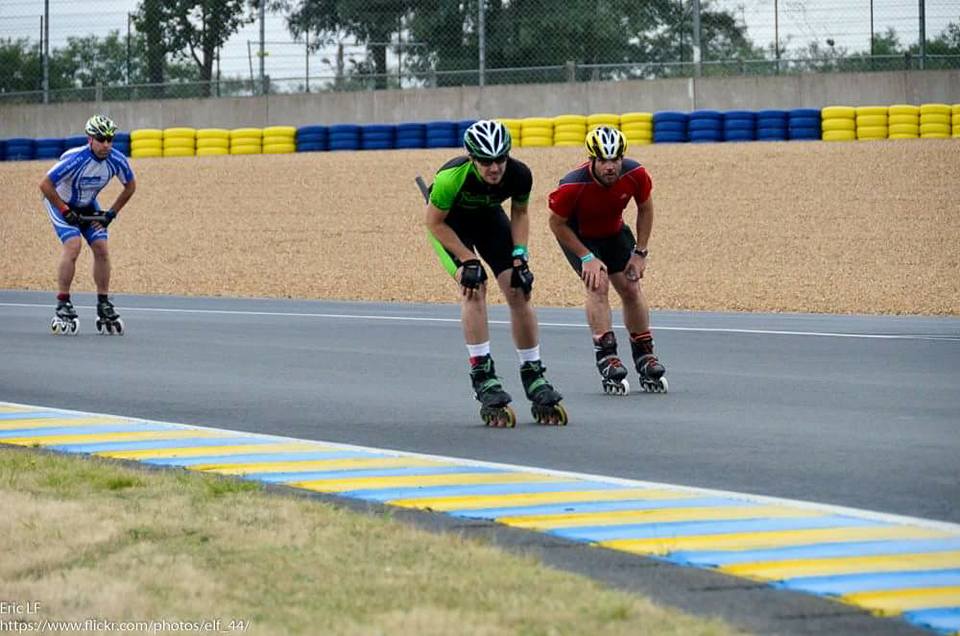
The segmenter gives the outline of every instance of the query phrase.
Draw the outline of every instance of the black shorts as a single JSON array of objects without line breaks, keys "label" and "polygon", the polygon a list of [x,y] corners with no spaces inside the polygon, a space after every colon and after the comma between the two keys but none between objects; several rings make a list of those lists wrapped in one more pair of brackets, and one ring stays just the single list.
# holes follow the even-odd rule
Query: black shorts
[{"label": "black shorts", "polygon": [[[479,211],[451,210],[446,216],[445,221],[454,231],[467,248],[476,250],[493,272],[494,277],[513,267],[513,240],[511,223],[502,207]],[[446,250],[452,259],[453,254]]]},{"label": "black shorts", "polygon": [[[625,223],[619,232],[609,237],[599,238],[585,238],[579,235],[575,226],[571,226],[578,238],[589,250],[607,266],[608,274],[614,274],[624,271],[633,253],[636,243],[635,237],[629,227]],[[561,245],[567,259],[579,276],[582,272],[582,262],[577,255]]]}]

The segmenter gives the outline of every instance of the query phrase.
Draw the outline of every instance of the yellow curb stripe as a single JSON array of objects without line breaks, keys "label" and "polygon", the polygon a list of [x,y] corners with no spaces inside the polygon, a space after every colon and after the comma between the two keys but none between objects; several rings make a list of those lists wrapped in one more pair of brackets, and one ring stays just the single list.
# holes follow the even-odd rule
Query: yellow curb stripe
[{"label": "yellow curb stripe", "polygon": [[761,580],[782,580],[803,577],[878,572],[901,572],[934,569],[960,568],[960,550],[939,552],[899,554],[858,557],[842,557],[826,559],[803,559],[768,562],[747,563],[724,566],[717,569],[726,573]]},{"label": "yellow curb stripe", "polygon": [[456,473],[436,475],[416,475],[404,476],[319,480],[288,483],[293,486],[321,492],[345,492],[357,490],[366,490],[483,484],[573,481],[536,473],[516,472],[506,472],[502,473]]},{"label": "yellow curb stripe", "polygon": [[268,473],[291,472],[313,469],[320,471],[357,469],[403,467],[454,466],[454,463],[407,457],[374,457],[368,458],[342,459],[252,463],[235,465],[223,464],[207,464],[190,466],[191,469],[229,475],[253,473]]},{"label": "yellow curb stripe", "polygon": [[24,446],[42,446],[72,444],[84,444],[100,442],[114,442],[152,440],[163,440],[185,438],[206,438],[235,436],[225,432],[218,432],[199,430],[181,430],[161,431],[127,432],[54,436],[38,436],[3,439],[1,443]]},{"label": "yellow curb stripe", "polygon": [[804,518],[825,516],[821,511],[783,506],[761,506],[730,506],[673,508],[608,512],[500,517],[496,521],[513,526],[534,529],[546,529],[593,526],[660,523],[687,521],[730,520],[760,518]]},{"label": "yellow curb stripe", "polygon": [[543,504],[630,500],[662,500],[692,498],[702,496],[698,493],[692,493],[667,489],[639,488],[624,489],[531,493],[521,493],[502,495],[459,496],[432,498],[408,498],[392,500],[387,503],[400,507],[427,509],[442,511],[452,511],[470,509],[517,507]]},{"label": "yellow curb stripe", "polygon": [[291,451],[324,451],[334,449],[332,447],[317,443],[298,442],[290,443],[210,446],[118,451],[103,451],[94,454],[100,456],[121,459],[130,459],[137,460],[197,457],[208,456],[227,455],[266,454]]},{"label": "yellow curb stripe", "polygon": [[853,593],[842,596],[841,600],[845,602],[863,607],[877,614],[884,616],[894,616],[903,612],[924,609],[932,609],[950,607],[960,607],[960,586],[947,586],[934,588],[913,588]]},{"label": "yellow curb stripe", "polygon": [[69,427],[76,427],[94,424],[138,424],[142,422],[123,418],[101,416],[101,417],[63,418],[29,418],[10,420],[0,420],[0,431],[5,431],[21,429],[35,429]]}]

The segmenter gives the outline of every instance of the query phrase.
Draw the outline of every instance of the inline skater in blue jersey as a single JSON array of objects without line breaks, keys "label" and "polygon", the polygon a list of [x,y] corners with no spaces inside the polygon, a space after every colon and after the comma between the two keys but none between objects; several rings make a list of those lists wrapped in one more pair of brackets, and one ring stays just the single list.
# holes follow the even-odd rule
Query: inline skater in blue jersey
[{"label": "inline skater in blue jersey", "polygon": [[[58,303],[51,327],[54,334],[76,334],[79,328],[78,315],[70,300],[70,291],[81,246],[81,237],[86,240],[93,253],[93,274],[98,296],[96,325],[99,333],[123,334],[123,323],[108,297],[111,269],[108,246],[108,227],[135,192],[136,184],[133,172],[126,157],[112,146],[117,127],[113,121],[104,115],[95,115],[86,122],[85,131],[88,136],[88,144],[65,152],[40,183],[46,210],[63,248],[58,267]],[[96,197],[114,176],[123,184],[123,189],[107,211],[103,212]],[[99,217],[96,221],[85,217]]]}]

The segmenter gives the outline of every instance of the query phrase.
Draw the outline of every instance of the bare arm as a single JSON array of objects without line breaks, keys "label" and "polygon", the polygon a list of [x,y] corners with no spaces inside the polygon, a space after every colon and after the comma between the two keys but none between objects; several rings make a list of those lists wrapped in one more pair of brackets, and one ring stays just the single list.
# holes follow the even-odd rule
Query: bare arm
[{"label": "bare arm", "polygon": [[529,219],[527,203],[518,203],[511,201],[511,227],[513,242],[514,245],[528,245],[530,220]]},{"label": "bare arm", "polygon": [[476,258],[475,254],[465,246],[453,230],[445,221],[446,213],[435,206],[431,202],[426,205],[425,225],[432,235],[461,262]]},{"label": "bare arm", "polygon": [[592,255],[591,251],[586,247],[569,226],[566,218],[552,212],[549,221],[550,228],[562,246],[581,258],[581,276],[586,286],[591,289],[599,289],[607,275],[606,265],[598,258]]},{"label": "bare arm", "polygon": [[68,209],[68,205],[58,194],[54,185],[49,176],[44,176],[43,180],[39,183],[39,188],[45,198],[59,210],[62,212]]},{"label": "bare arm", "polygon": [[[638,205],[636,224],[636,238],[637,242],[636,249],[641,250],[647,249],[652,229],[653,219],[653,207],[652,194],[643,203]],[[625,269],[625,274],[628,279],[634,281],[638,280],[643,277],[646,266],[647,259],[634,252],[631,257]]]},{"label": "bare arm", "polygon": [[135,192],[136,188],[136,183],[135,179],[132,179],[125,184],[123,189],[113,204],[110,208],[117,214],[125,205]]}]

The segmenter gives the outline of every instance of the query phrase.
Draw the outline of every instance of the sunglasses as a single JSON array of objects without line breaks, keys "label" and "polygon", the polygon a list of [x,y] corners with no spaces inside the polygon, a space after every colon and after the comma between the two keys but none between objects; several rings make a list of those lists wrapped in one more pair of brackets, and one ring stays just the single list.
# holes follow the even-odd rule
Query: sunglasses
[{"label": "sunglasses", "polygon": [[508,155],[502,155],[492,159],[480,158],[474,158],[481,166],[488,167],[494,163],[501,164],[506,162]]},{"label": "sunglasses", "polygon": [[99,134],[94,136],[94,138],[97,141],[102,143],[107,142],[112,142],[114,139],[114,135],[101,135]]}]

